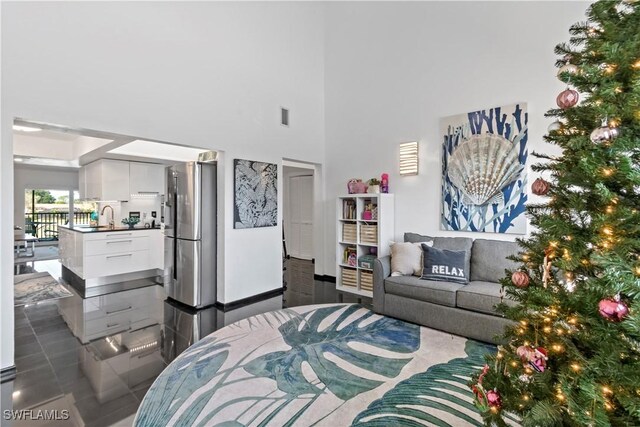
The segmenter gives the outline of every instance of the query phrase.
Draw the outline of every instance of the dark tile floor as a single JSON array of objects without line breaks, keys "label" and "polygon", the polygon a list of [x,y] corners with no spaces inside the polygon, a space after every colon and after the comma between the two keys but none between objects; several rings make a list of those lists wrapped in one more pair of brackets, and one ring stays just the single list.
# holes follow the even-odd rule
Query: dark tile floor
[{"label": "dark tile floor", "polygon": [[[185,311],[174,304],[164,302],[164,323],[154,326],[146,336],[148,344],[139,346],[142,350],[137,357],[127,357],[139,348],[126,348],[118,334],[99,338],[84,344],[74,335],[62,316],[58,301],[47,302],[15,309],[15,362],[17,374],[14,380],[2,384],[2,413],[8,409],[53,409],[69,411],[69,419],[62,421],[7,421],[4,417],[0,425],[27,426],[130,426],[139,404],[156,377],[168,363],[191,344],[210,332],[245,317],[282,307],[337,302],[358,302],[369,307],[372,301],[336,291],[334,284],[314,280],[313,265],[310,261],[291,259],[285,263],[284,296],[223,313],[213,308],[200,311]],[[59,278],[59,264],[49,261],[33,264],[34,271],[47,271]],[[134,366],[143,356],[146,361],[145,366]]]}]

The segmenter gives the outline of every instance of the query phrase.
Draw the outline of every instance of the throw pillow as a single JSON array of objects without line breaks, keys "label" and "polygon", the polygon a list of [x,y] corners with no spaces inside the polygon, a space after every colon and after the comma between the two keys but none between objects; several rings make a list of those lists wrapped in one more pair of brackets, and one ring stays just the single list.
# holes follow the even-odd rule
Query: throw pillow
[{"label": "throw pillow", "polygon": [[391,242],[390,248],[391,254],[391,264],[392,276],[414,275],[416,271],[421,272],[422,270],[422,264],[421,260],[422,254],[422,249],[418,244],[410,243],[401,243]]},{"label": "throw pillow", "polygon": [[419,243],[433,242],[434,241],[434,237],[423,235],[416,233],[409,232],[405,232],[404,235],[404,242]]},{"label": "throw pillow", "polygon": [[454,251],[450,250],[434,248],[422,243],[423,257],[423,272],[421,278],[425,280],[444,281],[463,284],[467,284],[469,275],[466,266],[466,251]]}]

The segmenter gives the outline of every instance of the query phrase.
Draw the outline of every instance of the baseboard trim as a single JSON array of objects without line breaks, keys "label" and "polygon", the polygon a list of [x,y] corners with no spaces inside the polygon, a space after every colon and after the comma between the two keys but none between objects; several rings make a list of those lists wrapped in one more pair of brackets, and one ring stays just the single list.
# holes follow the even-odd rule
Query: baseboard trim
[{"label": "baseboard trim", "polygon": [[276,288],[276,289],[269,291],[245,298],[228,303],[224,303],[216,302],[215,307],[225,312],[240,308],[249,305],[265,300],[281,295],[285,292],[283,288]]},{"label": "baseboard trim", "polygon": [[320,275],[314,274],[314,280],[328,282],[332,283],[336,283],[336,278],[335,276],[325,275]]},{"label": "baseboard trim", "polygon": [[0,372],[0,383],[3,383],[15,379],[16,375],[16,367],[14,366],[9,366],[11,367],[3,368]]}]

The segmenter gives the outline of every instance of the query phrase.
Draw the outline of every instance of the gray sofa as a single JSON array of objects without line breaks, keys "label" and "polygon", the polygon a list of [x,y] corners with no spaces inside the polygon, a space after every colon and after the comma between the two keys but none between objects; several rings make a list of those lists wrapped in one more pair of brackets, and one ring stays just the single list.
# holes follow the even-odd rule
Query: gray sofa
[{"label": "gray sofa", "polygon": [[[519,247],[517,243],[480,239],[423,236],[413,233],[405,233],[405,242],[421,242],[433,240],[433,247],[442,249],[466,251],[467,255],[465,261],[466,267],[469,272],[469,283],[465,285],[450,282],[423,280],[415,276],[391,276],[390,256],[377,259],[374,265],[374,281],[373,304],[375,312],[455,334],[486,342],[497,343],[496,336],[501,335],[504,329],[511,322],[495,312],[495,307],[501,300],[501,285],[497,282],[505,276],[505,269],[516,269],[518,264],[505,258],[518,253]],[[513,302],[504,297],[504,303],[513,304]]]}]

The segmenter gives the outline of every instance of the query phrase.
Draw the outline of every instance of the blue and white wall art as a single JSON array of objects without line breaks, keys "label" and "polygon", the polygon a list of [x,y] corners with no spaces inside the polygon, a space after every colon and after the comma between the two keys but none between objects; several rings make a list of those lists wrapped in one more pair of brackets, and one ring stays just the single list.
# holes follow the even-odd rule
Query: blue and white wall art
[{"label": "blue and white wall art", "polygon": [[524,234],[526,230],[525,205],[527,200],[526,181],[526,170],[528,131],[528,116],[526,102],[511,105],[480,110],[441,119],[441,134],[443,138],[442,163],[442,186],[441,229],[458,231]]},{"label": "blue and white wall art", "polygon": [[246,160],[234,159],[234,228],[239,229],[276,226],[278,214],[277,183],[277,164]]}]

